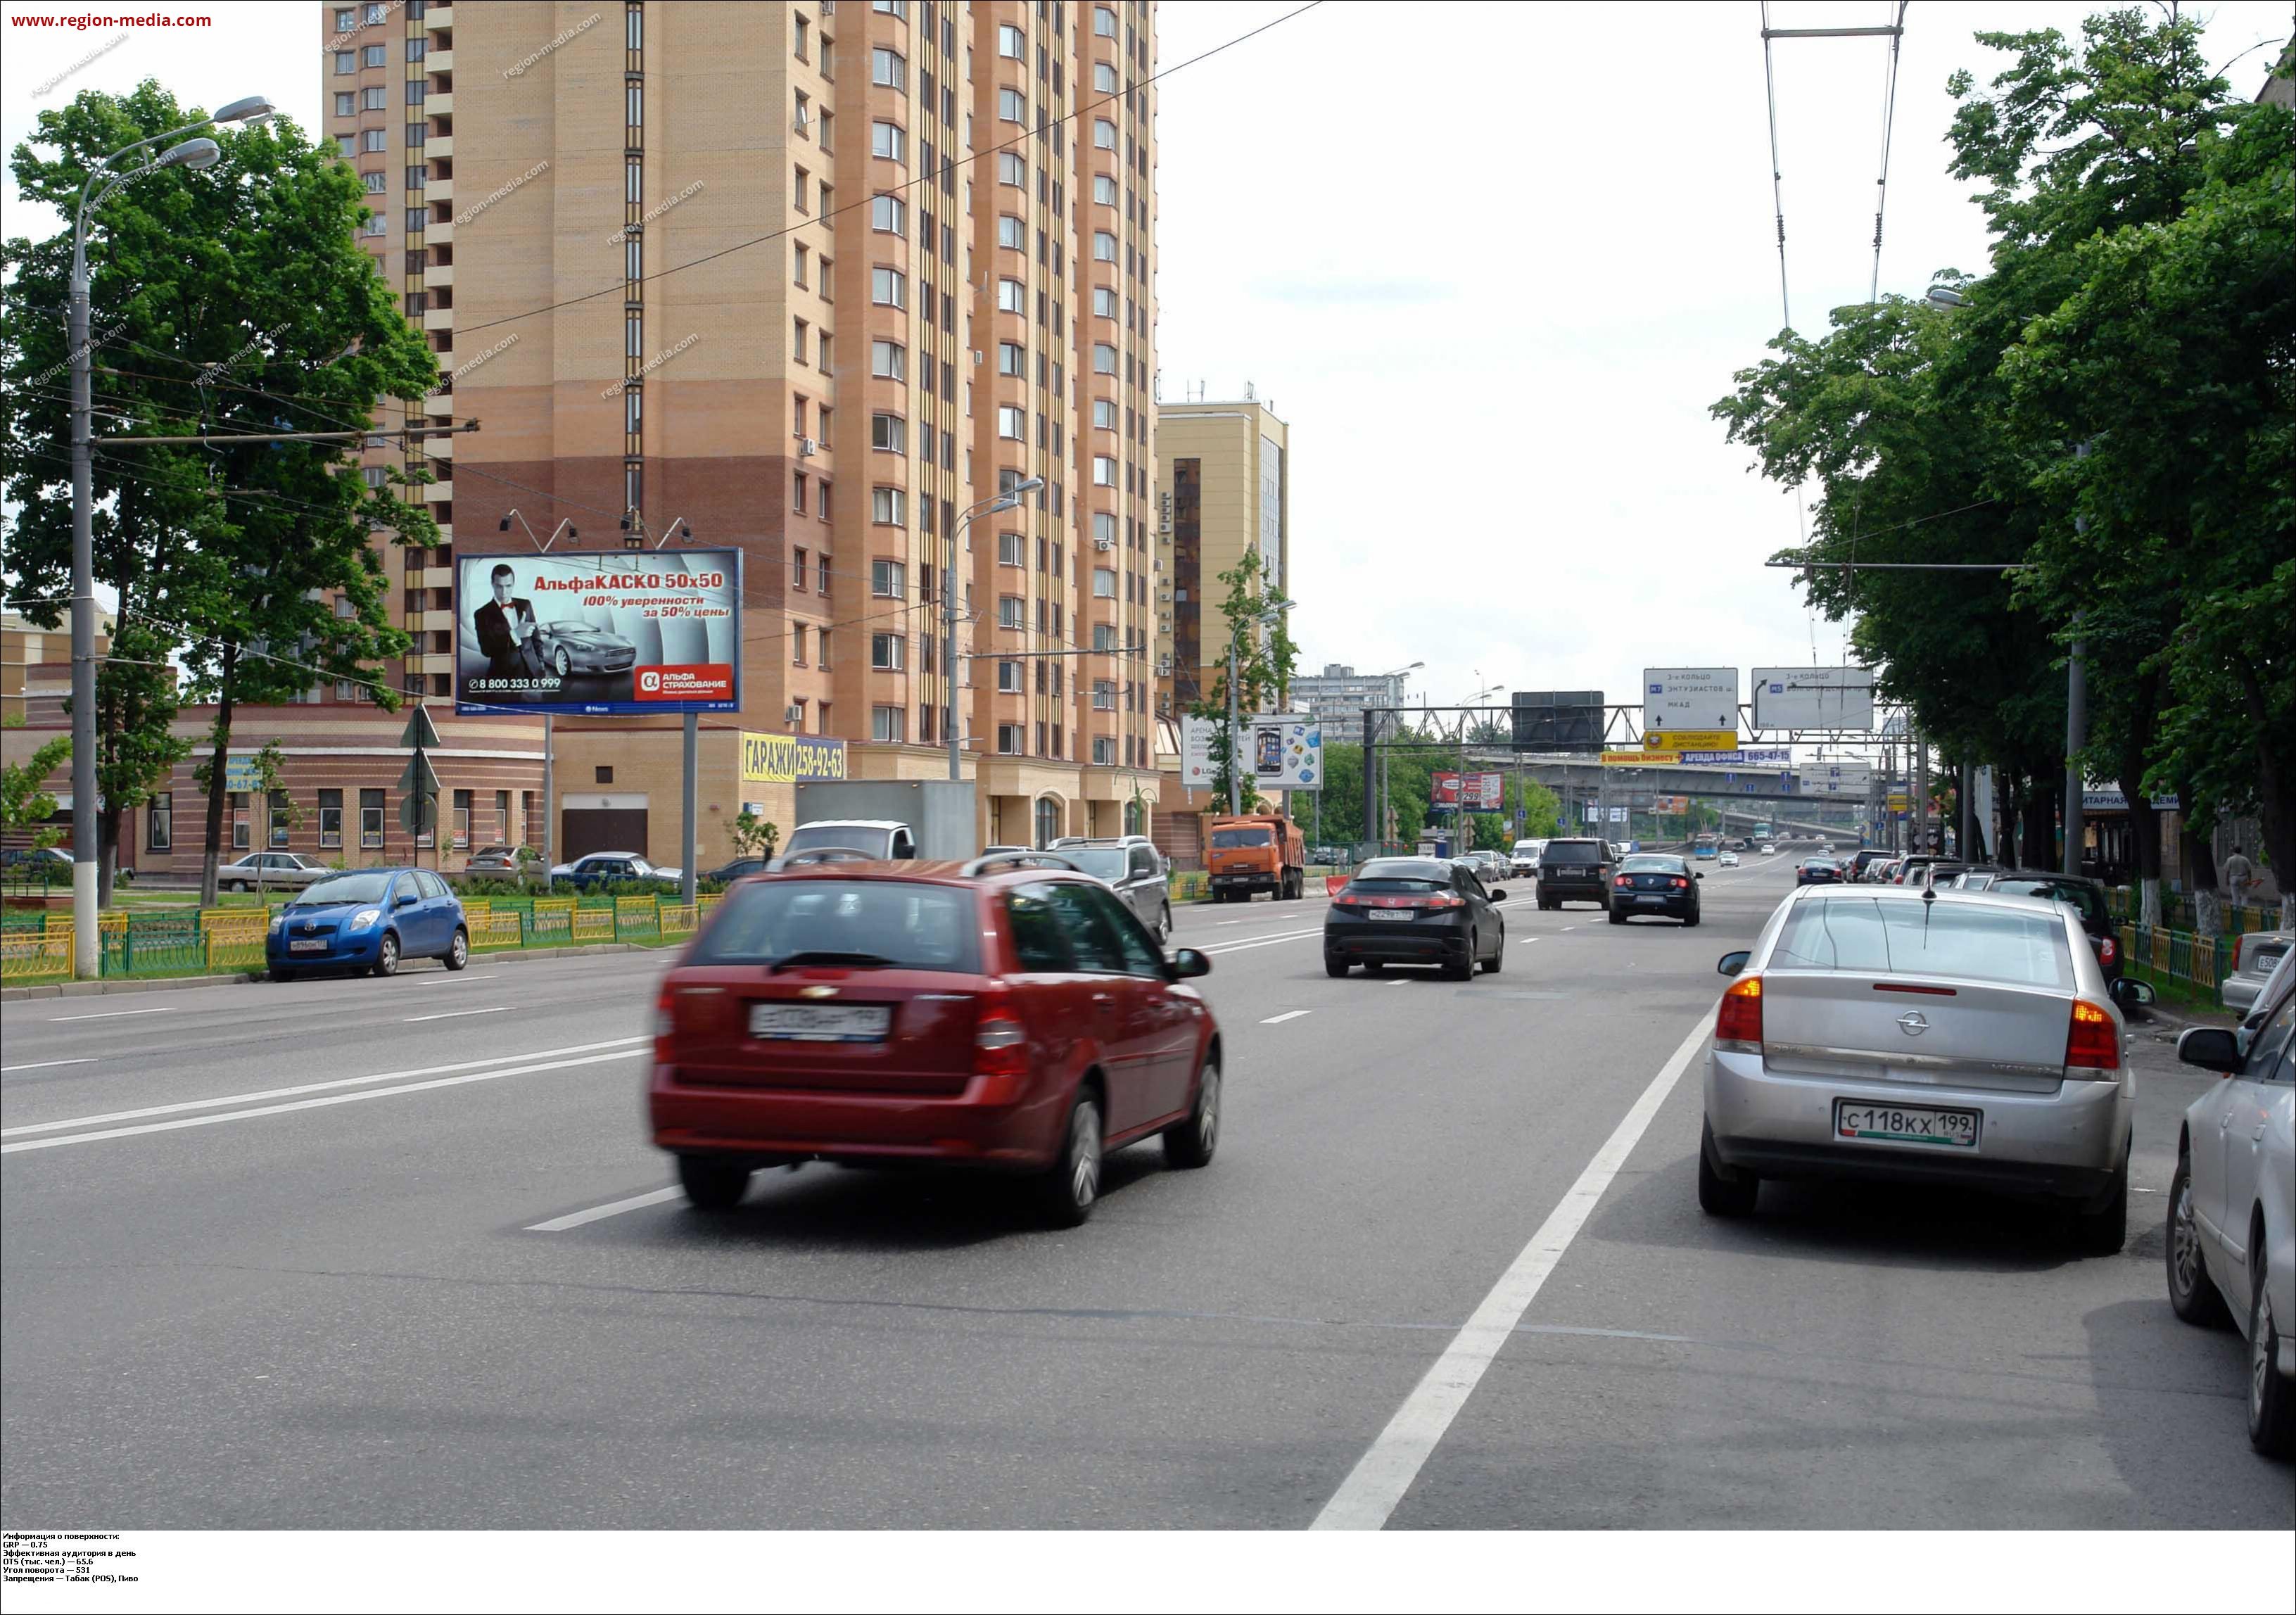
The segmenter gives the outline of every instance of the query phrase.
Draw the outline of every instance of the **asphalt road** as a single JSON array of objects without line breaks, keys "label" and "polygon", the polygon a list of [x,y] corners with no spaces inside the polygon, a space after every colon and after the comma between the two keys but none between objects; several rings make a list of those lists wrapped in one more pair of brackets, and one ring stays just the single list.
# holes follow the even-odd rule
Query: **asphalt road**
[{"label": "asphalt road", "polygon": [[[1721,1226],[1695,1209],[1699,1028],[1711,1018],[1717,955],[1747,942],[1791,880],[1782,857],[1709,873],[1700,930],[1510,901],[1505,972],[1457,984],[1412,972],[1327,980],[1316,942],[1321,902],[1188,909],[1177,939],[1215,951],[1206,990],[1228,1039],[1226,1113],[1218,1160],[1204,1173],[1168,1172],[1152,1144],[1117,1157],[1092,1224],[1044,1233],[999,1184],[954,1175],[876,1176],[818,1166],[763,1175],[731,1218],[690,1213],[643,1134],[641,1068],[658,959],[641,954],[475,963],[470,971],[9,1004],[0,1063],[0,1524],[12,1528],[1306,1527],[1381,1463],[1399,1484],[1380,1513],[1399,1527],[2267,1527],[2296,1524],[2291,1473],[2246,1448],[2237,1339],[2176,1324],[2162,1298],[2159,1214],[2181,1109],[2203,1082],[2141,1038],[2135,1238],[2119,1258],[2075,1258],[2046,1213],[1967,1196],[1767,1187],[1758,1219]],[[1439,1430],[1419,1416],[1430,1375],[1540,1228],[1569,1231],[1520,1324],[1488,1334],[1488,1367]],[[1629,1139],[1620,1128],[1669,1065],[1685,1069]]]}]

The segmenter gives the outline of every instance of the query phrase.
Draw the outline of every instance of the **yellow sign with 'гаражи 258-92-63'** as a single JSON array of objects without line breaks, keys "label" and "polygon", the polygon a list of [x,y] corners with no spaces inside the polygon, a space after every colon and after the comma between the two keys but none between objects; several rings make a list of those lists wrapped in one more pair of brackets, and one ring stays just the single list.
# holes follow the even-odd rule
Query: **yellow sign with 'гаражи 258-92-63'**
[{"label": "yellow sign with '\u0433\u0430\u0440\u0430\u0436\u0438 258-92-63'", "polygon": [[835,781],[848,778],[846,746],[844,740],[744,731],[742,735],[742,781],[745,783],[788,783],[802,781]]}]

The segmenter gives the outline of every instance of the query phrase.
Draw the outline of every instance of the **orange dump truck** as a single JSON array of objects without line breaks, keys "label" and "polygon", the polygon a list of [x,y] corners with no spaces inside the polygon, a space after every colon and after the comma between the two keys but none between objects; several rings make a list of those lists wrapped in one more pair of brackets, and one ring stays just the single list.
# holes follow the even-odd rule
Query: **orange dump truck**
[{"label": "orange dump truck", "polygon": [[1215,815],[1207,816],[1205,855],[1209,882],[1214,902],[1249,901],[1254,892],[1267,891],[1278,900],[1300,898],[1304,893],[1305,841],[1300,827],[1280,813],[1234,816]]}]

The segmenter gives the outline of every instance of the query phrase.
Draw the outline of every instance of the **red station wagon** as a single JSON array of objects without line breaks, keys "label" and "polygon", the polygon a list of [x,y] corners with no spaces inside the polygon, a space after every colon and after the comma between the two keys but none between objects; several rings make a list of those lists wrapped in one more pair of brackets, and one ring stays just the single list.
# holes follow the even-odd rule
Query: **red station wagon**
[{"label": "red station wagon", "polygon": [[1029,1175],[1046,1217],[1071,1227],[1092,1213],[1103,1154],[1157,1134],[1173,1167],[1208,1165],[1218,1142],[1221,1042],[1214,1014],[1185,980],[1209,973],[1210,960],[1185,947],[1169,958],[1114,893],[1054,854],[1003,854],[965,863],[825,862],[750,879],[730,889],[660,986],[649,1107],[654,1144],[676,1155],[685,1192],[697,1208],[725,1210],[741,1201],[754,1169],[816,1159],[857,1165],[950,1162]]}]

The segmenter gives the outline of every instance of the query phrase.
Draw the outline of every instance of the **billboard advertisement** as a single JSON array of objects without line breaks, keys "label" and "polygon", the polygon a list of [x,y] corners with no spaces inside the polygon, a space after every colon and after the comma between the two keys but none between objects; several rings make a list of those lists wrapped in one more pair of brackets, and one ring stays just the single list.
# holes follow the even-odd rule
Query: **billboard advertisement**
[{"label": "billboard advertisement", "polygon": [[1464,806],[1468,811],[1497,811],[1503,808],[1505,775],[1498,772],[1460,773],[1446,771],[1432,775],[1432,806],[1452,807]]},{"label": "billboard advertisement", "polygon": [[726,548],[595,554],[527,553],[456,556],[455,696],[457,714],[516,710],[578,715],[721,713],[740,710],[741,553]]},{"label": "billboard advertisement", "polygon": [[1726,668],[1645,668],[1643,675],[1644,743],[1653,750],[1724,750],[1735,747],[1739,723],[1737,669]]},{"label": "billboard advertisement", "polygon": [[1605,750],[1600,755],[1601,765],[1606,767],[1644,767],[1678,765],[1682,760],[1681,753],[1669,750]]},{"label": "billboard advertisement", "polygon": [[[1236,750],[1256,786],[1262,790],[1321,791],[1324,773],[1319,720],[1309,714],[1262,714],[1238,722]],[[1189,717],[1182,718],[1182,783],[1189,788],[1210,789],[1217,785],[1218,770],[1212,750],[1219,725],[1213,720]]]},{"label": "billboard advertisement", "polygon": [[1870,731],[1874,727],[1873,669],[1861,667],[1753,668],[1753,726],[1757,729],[1837,729]]}]

